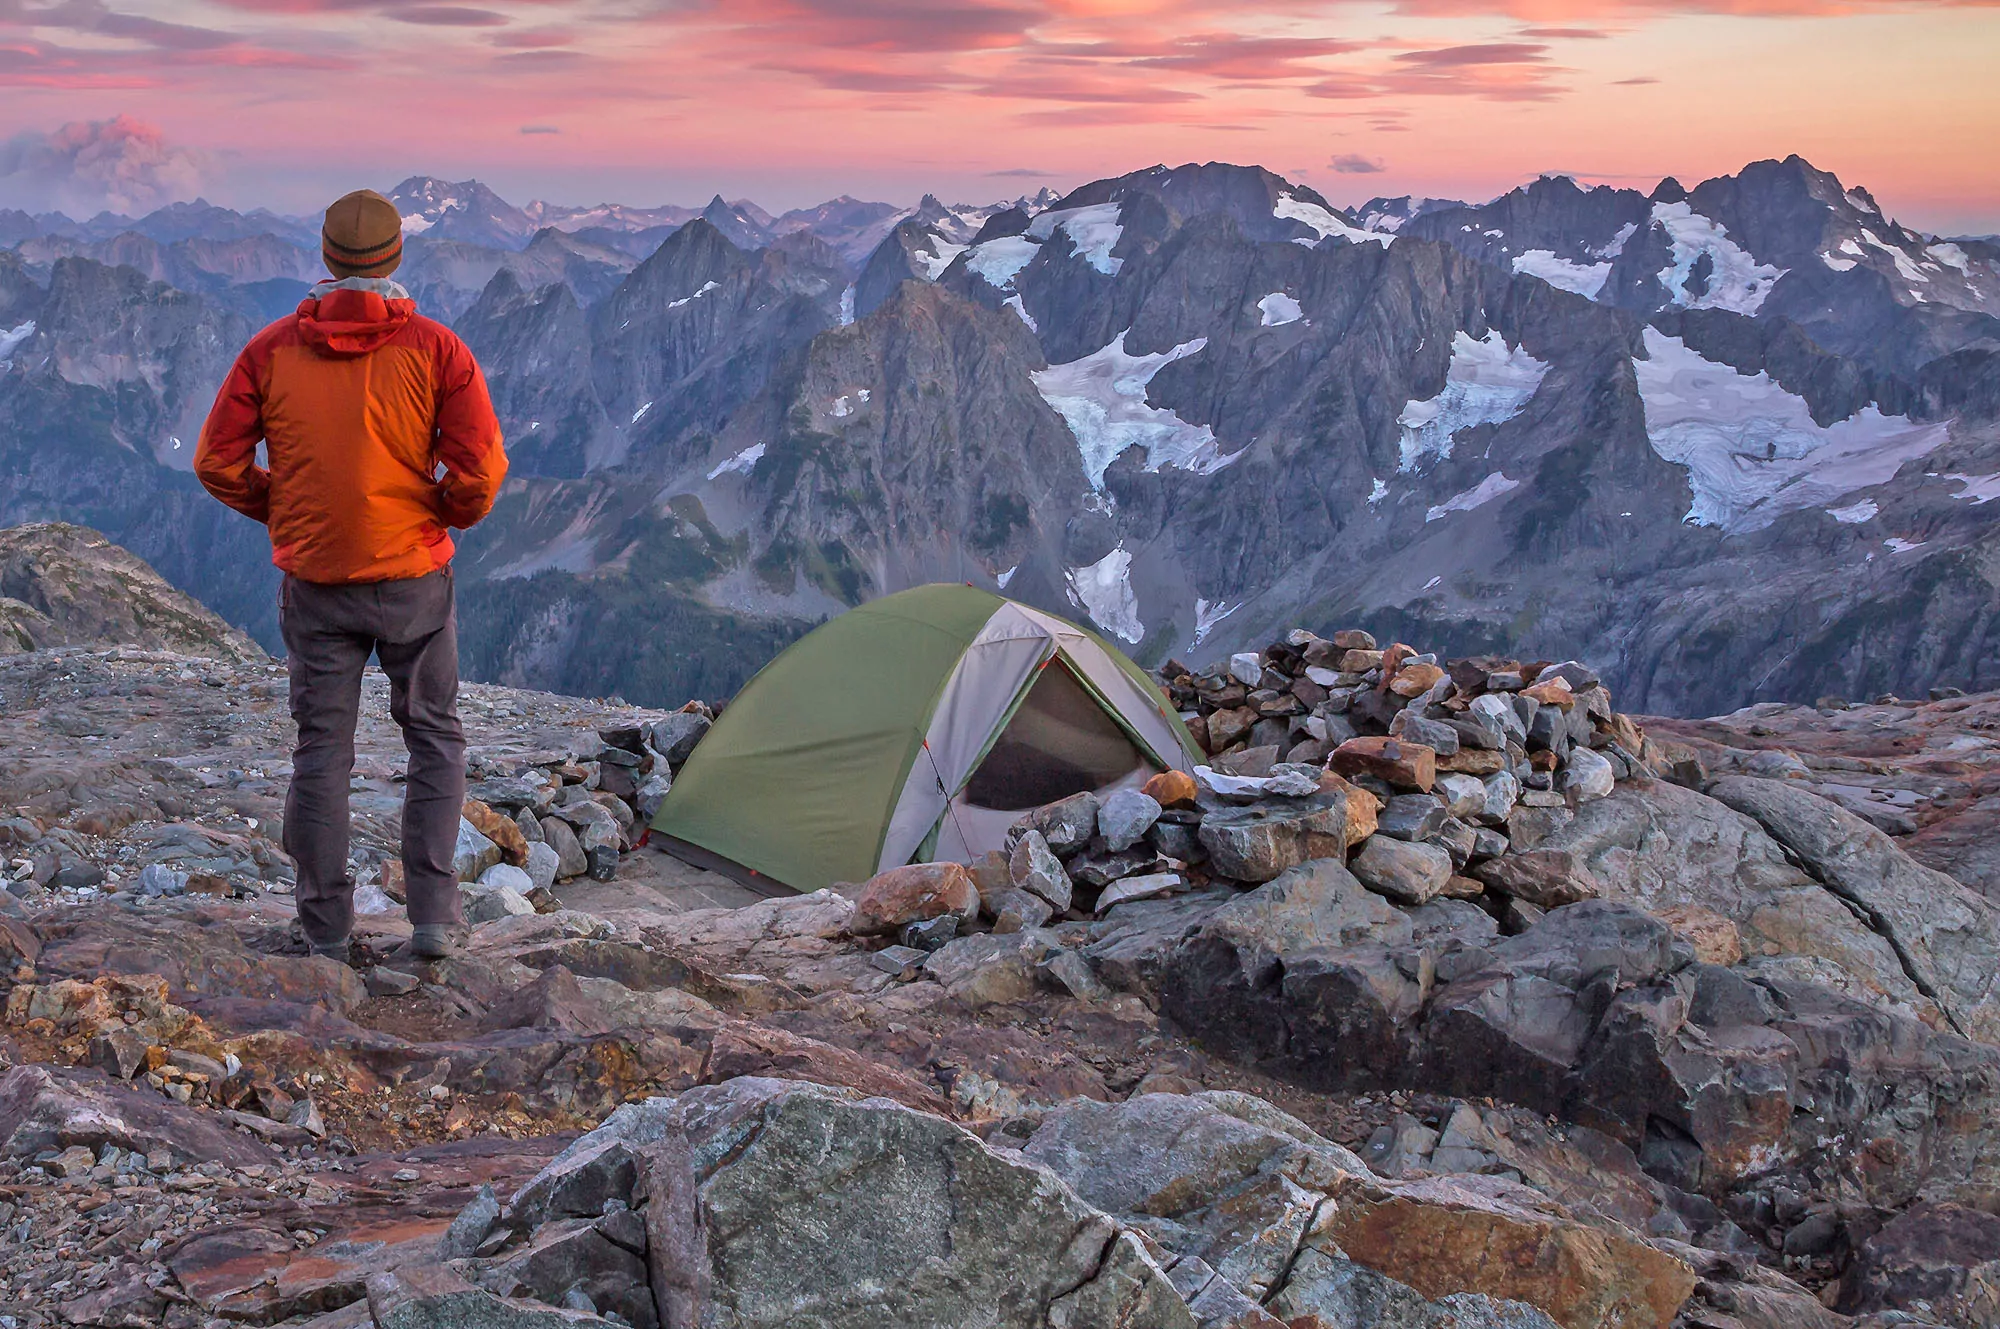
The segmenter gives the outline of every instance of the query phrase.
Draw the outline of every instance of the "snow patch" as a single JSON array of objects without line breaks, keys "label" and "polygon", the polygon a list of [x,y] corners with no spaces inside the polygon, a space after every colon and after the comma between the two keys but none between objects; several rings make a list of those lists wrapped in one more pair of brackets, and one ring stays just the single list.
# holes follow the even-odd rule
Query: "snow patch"
[{"label": "snow patch", "polygon": [[688,304],[693,300],[698,299],[719,288],[719,284],[712,280],[707,282],[690,296],[671,301],[667,304],[669,309],[679,308]]},{"label": "snow patch", "polygon": [[1836,272],[1847,272],[1857,266],[1857,261],[1850,259],[1837,259],[1828,254],[1822,253],[1820,257],[1825,266]]},{"label": "snow patch", "polygon": [[649,400],[637,408],[630,418],[630,424],[635,425],[641,421],[655,403]]},{"label": "snow patch", "polygon": [[[1375,242],[1387,249],[1396,237],[1391,233],[1363,230],[1350,225],[1323,207],[1295,198],[1291,193],[1281,193],[1273,209],[1274,216],[1280,219],[1298,221],[1313,229],[1321,242],[1330,237],[1336,237],[1351,243]],[[1310,246],[1318,241],[1306,241]]]},{"label": "snow patch", "polygon": [[[1686,201],[1654,204],[1652,220],[1664,229],[1671,244],[1672,266],[1658,275],[1674,303],[1689,308],[1718,308],[1753,316],[1768,296],[1771,288],[1786,270],[1760,263],[1727,236],[1726,228],[1704,215],[1695,213]],[[1698,295],[1690,293],[1688,287],[1695,264],[1704,253],[1709,256],[1711,268],[1705,289]]]},{"label": "snow patch", "polygon": [[1621,255],[1626,244],[1638,229],[1637,223],[1626,223],[1615,234],[1611,241],[1594,252],[1598,257],[1604,259],[1613,259]]},{"label": "snow patch", "polygon": [[1071,596],[1100,628],[1130,643],[1139,643],[1145,635],[1145,627],[1139,616],[1136,596],[1130,582],[1131,554],[1125,550],[1122,542],[1103,558],[1088,566],[1068,570],[1066,576]]},{"label": "snow patch", "polygon": [[1221,602],[1197,598],[1195,602],[1196,625],[1193,645],[1198,646],[1204,642],[1218,624],[1239,609],[1243,602],[1227,605]]},{"label": "snow patch", "polygon": [[912,257],[917,261],[926,280],[936,281],[957,257],[967,249],[966,245],[953,243],[938,236],[931,241],[936,247],[934,252],[920,250],[914,251]]},{"label": "snow patch", "polygon": [[1239,454],[1222,455],[1212,428],[1187,423],[1171,411],[1153,407],[1146,400],[1147,385],[1162,367],[1203,350],[1208,340],[1200,337],[1161,353],[1134,355],[1124,349],[1129,329],[1104,348],[1078,360],[1031,372],[1032,381],[1046,402],[1063,417],[1078,445],[1086,474],[1094,490],[1101,490],[1105,469],[1127,448],[1137,444],[1147,453],[1146,470],[1155,472],[1168,465],[1206,475],[1231,464]]},{"label": "snow patch", "polygon": [[1519,487],[1520,482],[1509,478],[1499,471],[1487,476],[1477,485],[1439,504],[1427,508],[1426,523],[1441,519],[1453,513],[1471,511]]},{"label": "snow patch", "polygon": [[16,350],[33,336],[38,328],[34,320],[29,320],[9,330],[0,333],[0,364],[5,364]]},{"label": "snow patch", "polygon": [[2000,473],[1981,476],[1951,473],[1940,477],[1960,483],[1962,487],[1953,497],[1972,501],[1976,504],[1983,504],[2000,497]]},{"label": "snow patch", "polygon": [[405,235],[419,235],[428,230],[435,224],[434,219],[420,214],[412,214],[401,218],[401,232]]},{"label": "snow patch", "polygon": [[995,288],[1006,289],[1040,249],[1035,242],[1019,236],[998,238],[970,248],[965,259],[967,268]]},{"label": "snow patch", "polygon": [[1785,512],[1826,505],[1853,491],[1889,481],[1906,461],[1928,454],[1946,438],[1946,424],[1917,424],[1902,416],[1885,416],[1873,405],[1824,429],[1813,421],[1806,403],[1763,374],[1743,375],[1688,348],[1682,341],[1649,328],[1643,332],[1649,359],[1634,364],[1653,450],[1664,459],[1687,468],[1694,499],[1684,520],[1738,534],[1764,529]]},{"label": "snow patch", "polygon": [[996,584],[1001,590],[1005,590],[1021,566],[1017,564],[996,575]]},{"label": "snow patch", "polygon": [[1441,575],[1433,577],[1427,581],[1422,589],[1427,590],[1434,589],[1440,585],[1443,579]]},{"label": "snow patch", "polygon": [[1970,258],[1959,245],[1949,242],[1941,242],[1928,245],[1927,252],[1930,257],[1965,274],[1970,275]]},{"label": "snow patch", "polygon": [[1408,402],[1397,420],[1401,428],[1399,472],[1415,472],[1427,459],[1442,460],[1450,456],[1454,434],[1476,425],[1502,422],[1517,414],[1537,390],[1549,366],[1518,347],[1510,349],[1498,330],[1489,332],[1485,340],[1475,340],[1463,331],[1456,333],[1445,388],[1430,400]]},{"label": "snow patch", "polygon": [[1025,308],[1022,296],[1017,293],[1003,302],[1006,307],[1010,308],[1016,313],[1031,332],[1039,332],[1037,323]]},{"label": "snow patch", "polygon": [[1260,327],[1282,326],[1301,321],[1303,317],[1302,306],[1295,298],[1283,292],[1274,292],[1261,298],[1257,303],[1261,316]]},{"label": "snow patch", "polygon": [[1908,552],[1925,547],[1929,542],[1925,541],[1918,541],[1914,542],[1898,537],[1892,537],[1884,540],[1884,545],[1893,553]]},{"label": "snow patch", "polygon": [[728,473],[750,473],[765,453],[765,444],[759,443],[745,449],[719,464],[708,473],[707,478],[712,481]]},{"label": "snow patch", "polygon": [[1872,500],[1865,499],[1842,507],[1826,508],[1826,512],[1841,524],[1860,524],[1873,519],[1879,512],[1879,505]]},{"label": "snow patch", "polygon": [[1111,251],[1123,233],[1119,218],[1121,205],[1116,202],[1045,212],[1033,219],[1026,234],[1032,238],[1044,241],[1051,239],[1058,228],[1067,233],[1079,254],[1097,271],[1106,275],[1116,275],[1124,260],[1112,257]]},{"label": "snow patch", "polygon": [[1612,264],[1608,261],[1585,265],[1558,258],[1550,249],[1533,249],[1512,258],[1514,272],[1538,277],[1557,288],[1595,299],[1603,288],[1611,272]]},{"label": "snow patch", "polygon": [[854,412],[850,396],[844,394],[834,399],[829,409],[829,414],[835,418],[846,418]]},{"label": "snow patch", "polygon": [[1387,494],[1387,487],[1384,481],[1379,478],[1374,478],[1371,483],[1371,491],[1367,501],[1371,507],[1379,504]]},{"label": "snow patch", "polygon": [[840,299],[838,316],[840,326],[850,326],[856,319],[856,286],[851,283],[843,291]]},{"label": "snow patch", "polygon": [[1879,250],[1891,258],[1899,274],[1907,280],[1927,284],[1930,280],[1916,265],[1902,249],[1884,242],[1865,228],[1861,233],[1861,238],[1866,244]]}]

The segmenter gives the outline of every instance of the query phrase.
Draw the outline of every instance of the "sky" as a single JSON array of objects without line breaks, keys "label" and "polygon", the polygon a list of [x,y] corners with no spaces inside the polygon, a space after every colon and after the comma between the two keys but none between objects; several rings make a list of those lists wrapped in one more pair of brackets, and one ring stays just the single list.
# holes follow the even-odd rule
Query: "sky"
[{"label": "sky", "polygon": [[2000,0],[1355,0],[454,0],[0,0],[0,206],[135,211],[200,194],[227,205],[306,213],[360,184],[385,189],[411,173],[483,180],[512,201],[701,203],[717,192],[780,211],[844,193],[905,204],[930,191],[950,202],[983,202],[1167,163],[1218,160],[1265,165],[1343,204],[1408,193],[1484,200],[1547,171],[1647,190],[1665,174],[1689,183],[1793,152],[1867,189],[1903,223],[1947,234],[2000,232]]}]

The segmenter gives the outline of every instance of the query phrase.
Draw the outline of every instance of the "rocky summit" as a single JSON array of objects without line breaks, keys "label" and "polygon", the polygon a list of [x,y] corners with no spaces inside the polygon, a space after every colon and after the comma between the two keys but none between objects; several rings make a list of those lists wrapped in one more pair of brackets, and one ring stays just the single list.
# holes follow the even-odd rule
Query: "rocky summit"
[{"label": "rocky summit", "polygon": [[1697,723],[1630,715],[1581,661],[1443,656],[1357,630],[1305,632],[1159,676],[1208,760],[1101,799],[1086,794],[1023,813],[1002,852],[769,900],[657,851],[644,824],[714,719],[701,703],[664,711],[483,684],[464,689],[471,784],[459,846],[470,946],[445,962],[410,957],[395,865],[402,760],[380,675],[368,675],[352,790],[359,908],[353,968],[307,954],[294,929],[281,822],[290,735],[281,665],[233,654],[77,644],[0,655],[0,949],[0,1313],[10,1325],[497,1329],[1020,1326],[1024,1329],[1820,1329],[2000,1325],[2000,920],[1983,826],[1998,697],[1758,708]]}]

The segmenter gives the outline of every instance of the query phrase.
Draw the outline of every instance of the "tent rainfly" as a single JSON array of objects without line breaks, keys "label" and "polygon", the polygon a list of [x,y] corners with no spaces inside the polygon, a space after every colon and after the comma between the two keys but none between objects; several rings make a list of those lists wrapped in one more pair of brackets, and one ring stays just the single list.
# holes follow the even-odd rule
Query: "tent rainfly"
[{"label": "tent rainfly", "polygon": [[759,885],[807,892],[916,861],[971,861],[1003,844],[1006,830],[1022,811],[1080,792],[1134,787],[1164,768],[1190,769],[1201,755],[1164,695],[1139,667],[1097,635],[1059,618],[964,584],[933,584],[884,597],[832,618],[773,659],[732,701],[680,771],[651,826],[671,853]]}]

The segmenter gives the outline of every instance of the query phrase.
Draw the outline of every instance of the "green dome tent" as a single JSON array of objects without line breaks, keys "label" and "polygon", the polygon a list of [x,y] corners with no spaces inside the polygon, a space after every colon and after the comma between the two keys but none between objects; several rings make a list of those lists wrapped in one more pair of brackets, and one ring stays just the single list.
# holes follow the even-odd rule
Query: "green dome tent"
[{"label": "green dome tent", "polygon": [[1190,769],[1201,755],[1160,689],[1135,664],[1095,634],[1048,614],[967,585],[934,583],[873,601],[831,619],[779,654],[742,689],[684,764],[651,826],[670,853],[765,887],[773,883],[804,892],[916,861],[971,861],[1002,844],[1007,827],[1025,810],[1077,792],[1135,786],[1163,768]]}]

